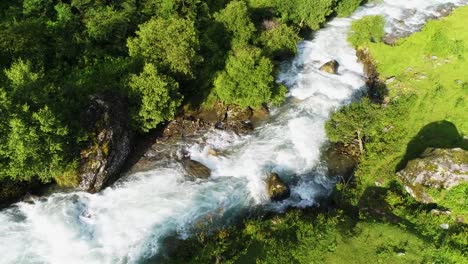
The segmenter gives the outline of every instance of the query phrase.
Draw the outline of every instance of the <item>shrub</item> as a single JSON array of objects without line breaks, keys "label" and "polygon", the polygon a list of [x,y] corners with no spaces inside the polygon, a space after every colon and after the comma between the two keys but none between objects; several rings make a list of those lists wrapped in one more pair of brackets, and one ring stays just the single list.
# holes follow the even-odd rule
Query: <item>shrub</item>
[{"label": "shrub", "polygon": [[258,108],[264,103],[270,101],[274,96],[272,92],[274,88],[273,65],[269,59],[261,55],[261,49],[251,46],[235,49],[228,57],[225,70],[220,73],[216,78],[214,82],[216,93],[223,102],[229,104],[235,104],[244,107],[251,107]]},{"label": "shrub", "polygon": [[154,18],[140,25],[139,29],[136,33],[137,37],[129,39],[127,44],[130,56],[144,58],[146,62],[156,65],[159,70],[163,70],[169,72],[180,73],[189,76],[193,76],[193,69],[194,65],[199,59],[197,52],[199,48],[198,36],[193,22],[185,19],[175,18],[166,19],[160,18]]},{"label": "shrub", "polygon": [[259,38],[259,42],[263,45],[265,53],[269,56],[276,56],[284,54],[293,54],[293,55],[297,53],[297,48],[296,46],[300,38],[294,28],[290,27],[283,23],[280,23],[279,25],[267,30],[262,32]]},{"label": "shrub", "polygon": [[346,17],[351,15],[359,6],[363,1],[364,0],[342,0],[344,1],[340,1],[335,8],[335,10],[338,16],[341,17]]},{"label": "shrub", "polygon": [[367,43],[372,42],[381,42],[381,40],[385,34],[384,28],[385,22],[384,18],[381,16],[366,16],[352,23],[351,30],[348,37],[348,41],[355,47],[360,47]]},{"label": "shrub", "polygon": [[173,79],[158,72],[155,65],[149,63],[144,66],[143,72],[139,75],[132,75],[129,84],[131,91],[130,97],[132,102],[131,107],[131,112],[132,118],[136,124],[138,129],[145,132],[156,127],[160,123],[166,120],[172,119],[181,103],[182,97],[178,91],[178,83]]}]

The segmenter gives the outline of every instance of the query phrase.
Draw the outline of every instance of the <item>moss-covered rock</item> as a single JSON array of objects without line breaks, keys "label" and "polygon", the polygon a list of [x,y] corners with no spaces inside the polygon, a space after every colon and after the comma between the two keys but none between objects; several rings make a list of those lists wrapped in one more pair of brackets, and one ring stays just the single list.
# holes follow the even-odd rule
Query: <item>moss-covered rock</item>
[{"label": "moss-covered rock", "polygon": [[267,192],[271,200],[276,201],[280,201],[286,199],[290,196],[290,189],[288,185],[281,179],[277,173],[271,173],[268,177],[266,181]]},{"label": "moss-covered rock", "polygon": [[339,64],[336,60],[333,60],[326,63],[320,67],[320,70],[331,74],[337,74],[338,70]]},{"label": "moss-covered rock", "polygon": [[122,98],[112,95],[101,95],[97,96],[93,96],[83,118],[84,125],[92,134],[89,144],[85,149],[81,151],[81,158],[78,171],[79,177],[79,188],[91,192],[96,192],[102,189],[107,181],[119,173],[127,158],[131,150],[133,135],[129,127],[128,107]]},{"label": "moss-covered rock", "polygon": [[406,190],[417,200],[424,203],[431,203],[436,201],[438,197],[432,197],[429,193],[429,188],[442,189],[449,189],[468,181],[468,151],[459,148],[449,149],[443,149],[427,148],[419,158],[409,161],[406,168],[397,173],[405,185]]}]

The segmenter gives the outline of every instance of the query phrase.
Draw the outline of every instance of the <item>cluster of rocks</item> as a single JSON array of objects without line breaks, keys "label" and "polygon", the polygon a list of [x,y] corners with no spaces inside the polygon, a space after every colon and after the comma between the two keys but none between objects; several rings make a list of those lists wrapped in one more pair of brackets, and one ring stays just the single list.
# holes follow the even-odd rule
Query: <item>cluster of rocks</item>
[{"label": "cluster of rocks", "polygon": [[160,141],[165,141],[171,138],[179,139],[182,137],[187,137],[196,135],[201,131],[205,131],[209,129],[216,129],[232,131],[238,134],[244,134],[254,130],[253,122],[267,118],[269,114],[268,109],[265,107],[255,110],[248,108],[242,108],[235,106],[225,106],[219,103],[215,105],[212,109],[206,110],[201,110],[183,115],[168,123],[161,136]]}]

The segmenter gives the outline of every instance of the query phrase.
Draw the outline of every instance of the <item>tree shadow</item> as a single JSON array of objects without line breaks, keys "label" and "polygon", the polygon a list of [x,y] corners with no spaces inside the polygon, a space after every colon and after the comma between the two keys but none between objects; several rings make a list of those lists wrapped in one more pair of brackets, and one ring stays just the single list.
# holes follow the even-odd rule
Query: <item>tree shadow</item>
[{"label": "tree shadow", "polygon": [[406,167],[408,161],[417,158],[423,153],[425,149],[430,147],[435,148],[461,148],[468,151],[468,140],[464,139],[463,135],[459,133],[459,132],[454,124],[445,120],[430,123],[423,127],[415,137],[408,143],[405,155],[395,168],[395,173]]}]

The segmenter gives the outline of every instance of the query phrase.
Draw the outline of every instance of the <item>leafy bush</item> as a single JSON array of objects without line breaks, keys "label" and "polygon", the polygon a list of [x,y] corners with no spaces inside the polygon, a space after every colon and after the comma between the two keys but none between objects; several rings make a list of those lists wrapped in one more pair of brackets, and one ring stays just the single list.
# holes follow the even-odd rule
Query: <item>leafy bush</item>
[{"label": "leafy bush", "polygon": [[349,35],[348,40],[354,47],[358,47],[362,46],[367,43],[372,42],[381,42],[381,40],[385,34],[384,29],[385,21],[382,16],[366,16],[354,22],[353,21]]},{"label": "leafy bush", "polygon": [[193,22],[185,19],[173,18],[168,19],[158,18],[154,18],[140,25],[139,29],[136,33],[137,37],[128,39],[129,56],[143,57],[147,62],[152,63],[159,69],[164,71],[184,74],[189,76],[193,76],[193,70],[195,63],[200,59],[197,55],[199,44],[196,30]]},{"label": "leafy bush", "polygon": [[234,50],[228,57],[225,70],[220,73],[216,78],[214,82],[215,90],[220,99],[225,103],[230,104],[235,104],[242,107],[246,107],[250,106],[256,108],[261,107],[262,103],[269,102],[274,96],[272,92],[274,86],[273,65],[269,59],[261,55],[261,50],[255,47],[248,46]]},{"label": "leafy bush", "polygon": [[251,39],[255,30],[255,25],[251,22],[248,8],[245,1],[235,1],[231,1],[226,7],[226,8],[215,14],[215,19],[226,27],[228,31],[232,33],[232,46],[240,45],[241,46],[247,44]]},{"label": "leafy bush", "polygon": [[175,80],[167,76],[160,74],[153,64],[147,63],[144,67],[143,72],[139,75],[132,75],[130,81],[129,85],[131,89],[131,93],[130,97],[133,103],[131,105],[131,113],[133,118],[137,123],[136,127],[145,132],[156,127],[161,122],[174,118],[176,112],[181,103],[182,97],[179,93],[178,90],[179,85]]},{"label": "leafy bush", "polygon": [[[263,31],[260,36],[258,41],[262,44],[264,52],[269,56],[275,57],[276,56],[286,54],[297,54],[297,44],[300,38],[294,28],[290,27],[283,23],[279,23],[278,25],[274,25],[273,28]],[[272,21],[273,25],[276,22]]]},{"label": "leafy bush", "polygon": [[338,16],[341,17],[346,17],[351,15],[360,5],[363,1],[364,0],[343,0],[338,2],[336,8],[335,6],[335,10]]}]

